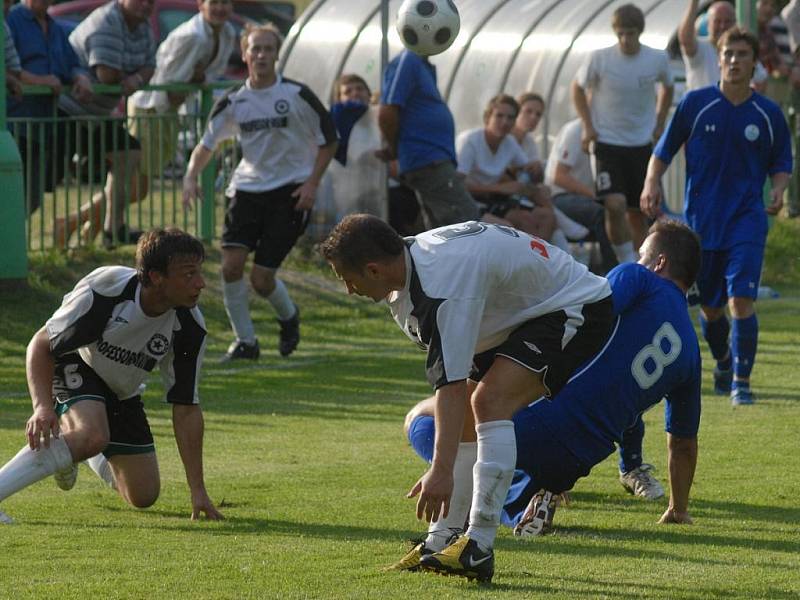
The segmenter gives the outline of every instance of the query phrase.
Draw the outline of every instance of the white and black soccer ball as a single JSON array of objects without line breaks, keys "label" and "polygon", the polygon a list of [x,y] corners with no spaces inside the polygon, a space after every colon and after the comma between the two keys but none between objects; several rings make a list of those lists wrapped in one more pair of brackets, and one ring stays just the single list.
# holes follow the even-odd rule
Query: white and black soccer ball
[{"label": "white and black soccer ball", "polygon": [[460,18],[457,8],[452,0],[404,0],[398,11],[396,25],[397,31],[404,46],[416,54],[423,56],[431,56],[446,51],[452,44],[460,31]]}]

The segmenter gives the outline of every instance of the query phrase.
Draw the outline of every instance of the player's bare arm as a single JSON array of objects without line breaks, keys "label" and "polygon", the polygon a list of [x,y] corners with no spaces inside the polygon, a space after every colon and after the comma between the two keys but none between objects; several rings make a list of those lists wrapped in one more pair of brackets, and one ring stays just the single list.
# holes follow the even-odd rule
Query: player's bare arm
[{"label": "player's bare arm", "polygon": [[335,141],[319,147],[311,175],[292,195],[298,199],[295,210],[310,210],[313,206],[315,199],[317,190],[323,175],[334,155],[339,143]]},{"label": "player's bare arm", "polygon": [[417,518],[428,521],[437,520],[440,514],[447,516],[453,487],[453,466],[464,426],[465,414],[468,409],[467,384],[464,380],[445,385],[437,389],[435,399],[434,415],[436,427],[436,435],[433,460],[431,467],[409,492],[408,497],[419,496],[417,504]]},{"label": "player's bare arm", "polygon": [[659,213],[662,200],[662,196],[660,182],[661,178],[667,169],[668,165],[656,156],[652,154],[648,166],[646,178],[640,198],[640,208],[644,214],[652,218],[656,218]]},{"label": "player's bare arm", "polygon": [[182,200],[184,209],[191,210],[199,194],[198,177],[200,173],[208,164],[213,156],[213,151],[207,148],[200,142],[192,152],[187,170],[184,176],[183,183]]},{"label": "player's bare arm", "polygon": [[576,81],[573,80],[571,90],[573,103],[578,114],[582,122],[582,147],[585,152],[589,153],[591,143],[597,141],[597,133],[593,125],[589,104],[586,92]]},{"label": "player's bare arm", "polygon": [[199,518],[204,513],[209,520],[219,520],[223,518],[210,499],[205,488],[203,469],[203,442],[204,424],[202,411],[199,405],[187,405],[173,404],[173,428],[180,456],[183,463],[191,495],[192,511],[191,515],[192,521]]},{"label": "player's bare arm", "polygon": [[790,178],[790,173],[779,172],[771,175],[771,186],[770,197],[771,203],[766,209],[767,214],[773,215],[777,215],[783,206],[785,190],[788,186]]},{"label": "player's bare arm", "polygon": [[698,0],[689,0],[687,7],[678,29],[678,38],[681,48],[682,53],[689,58],[694,57],[697,52],[697,38],[695,28],[695,20],[698,8]]},{"label": "player's bare arm", "polygon": [[664,130],[666,122],[672,102],[674,94],[674,86],[669,86],[661,84],[659,88],[657,96],[656,117],[656,125],[652,135],[654,143],[660,138]]},{"label": "player's bare arm", "polygon": [[384,147],[375,153],[378,158],[387,162],[393,160],[397,157],[397,148],[399,132],[399,116],[400,108],[396,105],[380,105],[378,115],[378,123],[385,142]]},{"label": "player's bare arm", "polygon": [[42,327],[32,338],[27,348],[26,359],[26,368],[28,385],[33,407],[33,413],[26,425],[26,434],[30,448],[36,451],[42,443],[47,448],[50,444],[50,436],[58,437],[60,432],[58,418],[53,408],[52,385],[54,370],[54,362],[50,347],[49,338],[45,327]]},{"label": "player's bare arm", "polygon": [[664,524],[691,524],[692,520],[688,511],[689,495],[696,467],[698,451],[697,438],[682,438],[668,433],[668,465],[670,476],[670,499],[669,506],[658,522]]}]

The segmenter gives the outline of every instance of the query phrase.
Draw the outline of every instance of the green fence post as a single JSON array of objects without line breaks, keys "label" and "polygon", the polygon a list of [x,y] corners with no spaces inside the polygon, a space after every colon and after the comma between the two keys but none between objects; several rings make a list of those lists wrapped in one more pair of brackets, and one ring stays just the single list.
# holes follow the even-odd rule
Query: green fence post
[{"label": "green fence post", "polygon": [[756,0],[739,0],[736,4],[737,21],[739,25],[745,27],[750,31],[757,34],[756,4]]},{"label": "green fence post", "polygon": [[[217,160],[213,158],[202,172],[201,177],[202,204],[199,208],[200,212],[199,232],[199,236],[203,241],[210,242],[214,236],[215,187],[215,182],[217,166]],[[202,90],[201,101],[201,116],[209,115],[213,105],[213,90],[205,85]],[[204,130],[201,122],[201,126],[197,129],[200,135],[197,140],[198,144]]]},{"label": "green fence post", "polygon": [[0,60],[4,66],[0,74],[0,188],[5,196],[0,203],[0,237],[3,241],[3,250],[0,254],[0,280],[27,280],[28,268],[25,229],[25,211],[22,178],[22,167],[21,158],[16,143],[7,128],[6,111],[5,31],[5,27],[0,27]]}]

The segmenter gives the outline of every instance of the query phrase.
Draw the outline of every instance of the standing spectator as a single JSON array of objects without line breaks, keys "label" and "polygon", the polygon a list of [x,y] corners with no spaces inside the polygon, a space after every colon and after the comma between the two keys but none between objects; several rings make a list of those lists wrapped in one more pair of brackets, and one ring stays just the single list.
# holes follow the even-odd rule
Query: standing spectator
[{"label": "standing spectator", "polygon": [[[592,52],[578,73],[572,85],[572,95],[577,112],[583,123],[583,150],[591,153],[593,145],[596,159],[596,187],[598,196],[602,198],[612,197],[616,203],[621,198],[627,201],[627,229],[618,236],[619,244],[625,244],[626,248],[622,262],[636,262],[636,251],[647,234],[648,222],[639,209],[639,200],[653,140],[658,138],[663,130],[673,96],[673,81],[666,53],[641,44],[639,39],[645,27],[644,14],[636,5],[627,4],[615,9],[612,20],[612,27],[619,41],[617,45]],[[661,82],[656,99],[655,82]],[[591,106],[586,95],[591,89]],[[627,246],[628,240],[632,240],[632,246]]]},{"label": "standing spectator", "polygon": [[[53,0],[26,0],[10,9],[7,19],[8,34],[6,46],[11,42],[18,52],[20,80],[25,84],[43,85],[51,88],[53,96],[29,96],[9,99],[7,106],[8,117],[31,119],[30,127],[26,126],[19,129],[17,139],[23,163],[23,172],[29,174],[24,180],[29,183],[27,210],[30,215],[41,205],[43,191],[52,191],[63,173],[63,127],[56,126],[56,144],[53,144],[53,124],[36,120],[53,117],[56,112],[54,105],[64,85],[73,85],[73,94],[85,100],[91,97],[91,83],[81,67],[64,30],[46,13]],[[42,179],[46,185],[42,190]]]},{"label": "standing spectator", "polygon": [[758,0],[756,4],[756,10],[760,49],[759,59],[770,74],[778,74],[782,77],[788,76],[792,63],[792,59],[787,26],[779,14],[775,0]]},{"label": "standing spectator", "polygon": [[[675,154],[685,144],[687,175],[684,211],[687,222],[701,236],[703,249],[702,268],[698,283],[701,299],[701,328],[717,363],[714,373],[715,390],[719,393],[730,392],[733,405],[752,404],[754,400],[749,383],[757,348],[758,329],[754,301],[757,296],[767,232],[767,213],[775,214],[781,207],[793,164],[788,127],[779,106],[749,88],[759,47],[758,38],[745,30],[735,27],[728,30],[719,41],[722,78],[719,87],[708,87],[688,93],[680,103],[666,133],[659,142],[651,158],[641,200],[642,211],[656,217],[662,200],[659,181]],[[765,212],[762,195],[767,174],[772,179],[771,204]],[[732,328],[725,315],[726,302],[733,318]]]},{"label": "standing spectator", "polygon": [[214,150],[221,141],[239,135],[242,156],[226,192],[229,199],[222,237],[222,267],[224,304],[236,338],[222,360],[258,359],[260,351],[248,305],[248,288],[243,276],[249,252],[255,252],[250,278],[254,290],[271,304],[277,315],[280,327],[279,353],[284,356],[291,354],[300,342],[299,310],[290,297],[284,283],[276,277],[278,268],[306,227],[320,181],[336,150],[336,131],[329,114],[314,94],[304,85],[281,77],[274,71],[283,37],[272,24],[257,26],[248,24],[241,38],[242,53],[248,69],[248,77],[243,85],[230,91],[217,102],[211,113],[205,135],[193,151],[183,183],[183,205],[189,208],[198,196],[198,175],[212,158]]},{"label": "standing spectator", "polygon": [[19,99],[22,94],[22,90],[20,78],[21,72],[21,66],[12,35],[7,23],[4,20],[5,34],[5,55],[4,53],[6,76],[6,86],[7,92],[12,98]]},{"label": "standing spectator", "polygon": [[[155,67],[155,42],[148,22],[153,8],[154,0],[112,0],[94,11],[75,28],[69,39],[82,67],[89,73],[93,83],[120,85],[125,96],[129,96],[150,81]],[[79,225],[92,219],[89,232],[95,233],[98,229],[101,207],[105,203],[106,208],[103,226],[103,240],[106,245],[111,245],[116,241],[123,243],[135,243],[141,232],[130,231],[124,223],[125,200],[134,190],[140,159],[139,142],[130,136],[119,121],[114,120],[104,126],[90,125],[95,148],[106,147],[105,159],[109,164],[105,188],[93,197],[90,204],[81,207],[79,216],[71,215],[66,222],[58,224],[65,242]],[[59,106],[68,114],[77,116],[92,115],[108,117],[120,102],[120,96],[112,94],[95,94],[88,102],[62,96]],[[82,147],[88,147],[88,141]]]},{"label": "standing spectator", "polygon": [[[712,3],[707,11],[708,39],[699,39],[695,27],[699,0],[689,0],[687,7],[678,30],[678,37],[683,57],[686,74],[686,86],[689,91],[716,84],[721,76],[718,55],[718,44],[722,34],[736,24],[736,16],[733,4],[727,0],[718,0]],[[767,73],[759,61],[754,72],[753,83],[760,91],[766,87]]]},{"label": "standing spectator", "polygon": [[[156,68],[150,84],[187,83],[202,83],[218,79],[223,76],[236,43],[236,32],[229,19],[233,11],[232,0],[198,0],[198,14],[174,29],[159,46],[156,55]],[[174,159],[178,144],[177,109],[186,100],[187,94],[181,92],[147,91],[141,90],[132,95],[128,102],[128,114],[134,117],[129,122],[129,131],[141,144],[141,164],[138,190],[141,197],[147,193],[150,179],[160,173],[164,165]]]},{"label": "standing spectator", "polygon": [[[459,172],[464,174],[468,191],[486,207],[486,212],[508,222],[516,228],[550,241],[556,228],[556,219],[546,188],[529,183],[523,183],[517,179],[517,173],[528,166],[528,159],[511,132],[520,107],[513,97],[501,93],[489,101],[484,113],[484,127],[461,132],[457,140]],[[563,239],[560,245],[565,246],[567,241]]]},{"label": "standing spectator", "polygon": [[437,86],[435,68],[426,57],[421,57],[408,50],[404,50],[389,63],[384,74],[379,115],[379,123],[386,145],[378,154],[384,161],[399,160],[399,179],[416,192],[427,229],[478,218],[478,207],[467,191],[456,171],[455,126],[451,112],[442,99]]}]

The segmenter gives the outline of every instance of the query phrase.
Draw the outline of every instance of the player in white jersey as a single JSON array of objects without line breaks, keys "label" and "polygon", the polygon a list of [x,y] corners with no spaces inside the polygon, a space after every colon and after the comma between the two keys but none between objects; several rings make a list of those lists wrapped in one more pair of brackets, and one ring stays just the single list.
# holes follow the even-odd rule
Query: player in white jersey
[{"label": "player in white jersey", "polygon": [[229,200],[222,237],[222,267],[224,303],[236,338],[222,360],[257,359],[260,351],[249,309],[247,285],[243,277],[248,254],[254,252],[250,281],[255,291],[269,302],[275,310],[280,327],[279,353],[284,356],[291,354],[299,344],[299,312],[282,281],[276,278],[278,268],[306,227],[321,178],[336,150],[337,136],[334,124],[328,112],[308,87],[279,76],[274,69],[283,37],[273,25],[247,26],[242,38],[242,53],[248,68],[248,77],[244,85],[230,92],[218,101],[211,113],[205,135],[193,151],[184,181],[183,194],[184,206],[190,207],[198,195],[197,176],[212,158],[214,150],[221,141],[238,135],[243,156],[235,170],[226,193]]},{"label": "player in white jersey", "polygon": [[[130,504],[139,508],[152,505],[159,495],[160,483],[154,444],[140,395],[149,373],[159,365],[172,412],[175,436],[191,493],[192,519],[204,513],[210,519],[222,518],[205,490],[202,459],[203,417],[198,401],[198,379],[205,347],[206,326],[196,303],[205,284],[201,271],[205,250],[199,241],[178,229],[157,229],[144,234],[137,245],[136,269],[124,267],[100,267],[79,281],[47,323],[33,337],[27,349],[27,378],[34,411],[26,426],[28,444],[0,470],[0,501],[53,473],[61,489],[71,489],[77,475],[77,463],[85,461]],[[11,521],[0,511],[0,522]]]},{"label": "player in white jersey", "polygon": [[[432,467],[414,486],[408,496],[418,496],[417,515],[445,530],[451,505],[472,504],[468,532],[447,548],[443,540],[437,555],[447,555],[451,564],[493,563],[493,545],[505,496],[513,476],[516,454],[512,414],[538,397],[556,395],[579,365],[599,350],[610,334],[613,318],[609,284],[554,246],[511,228],[472,221],[435,229],[405,240],[381,220],[367,215],[347,216],[321,245],[320,250],[350,292],[388,303],[393,317],[407,336],[427,350],[427,378],[436,391],[435,417],[437,429]],[[454,485],[454,472],[474,466],[474,495]],[[470,402],[477,426],[465,429],[465,413]],[[478,383],[468,393],[468,379]]]}]

